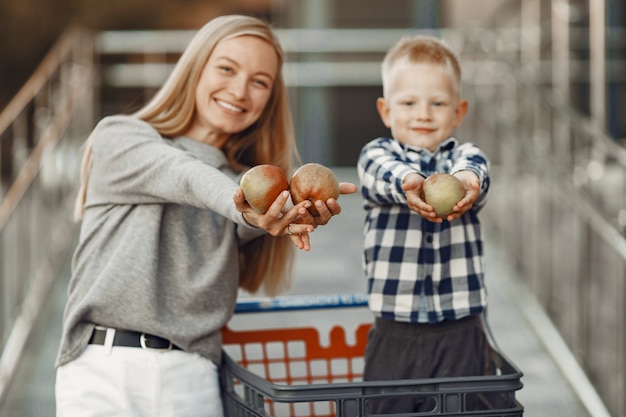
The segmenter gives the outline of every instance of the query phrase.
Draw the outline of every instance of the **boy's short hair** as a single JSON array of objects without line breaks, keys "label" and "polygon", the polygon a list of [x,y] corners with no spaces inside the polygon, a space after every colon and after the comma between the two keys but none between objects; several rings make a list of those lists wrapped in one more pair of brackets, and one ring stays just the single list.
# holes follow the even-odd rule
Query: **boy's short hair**
[{"label": "boy's short hair", "polygon": [[461,69],[457,55],[444,40],[430,36],[420,35],[402,37],[386,54],[382,64],[382,78],[384,95],[386,96],[386,91],[390,84],[389,77],[395,64],[404,59],[408,60],[411,63],[427,63],[440,65],[451,70],[459,86],[461,81]]}]

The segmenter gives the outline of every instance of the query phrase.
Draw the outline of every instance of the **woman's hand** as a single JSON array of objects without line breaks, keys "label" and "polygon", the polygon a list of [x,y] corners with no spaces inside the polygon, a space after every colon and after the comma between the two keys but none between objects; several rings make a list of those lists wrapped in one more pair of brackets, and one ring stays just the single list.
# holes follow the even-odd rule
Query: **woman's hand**
[{"label": "woman's hand", "polygon": [[[314,202],[315,208],[319,214],[318,216],[313,216],[307,209],[307,213],[302,216],[301,220],[305,223],[310,224],[316,227],[327,224],[332,217],[341,213],[341,207],[335,198],[330,198],[325,201],[321,200],[317,200]],[[356,192],[358,188],[355,184],[346,182],[339,182],[340,194],[351,194]]]},{"label": "woman's hand", "polygon": [[290,196],[289,192],[285,190],[279,195],[269,208],[266,213],[259,213],[245,202],[243,191],[239,187],[233,198],[236,209],[241,212],[244,219],[250,224],[266,231],[274,237],[289,235],[296,247],[302,250],[309,251],[310,247],[309,233],[314,231],[315,226],[303,220],[307,215],[311,217],[308,211],[312,204],[310,201],[304,201],[283,212]]}]

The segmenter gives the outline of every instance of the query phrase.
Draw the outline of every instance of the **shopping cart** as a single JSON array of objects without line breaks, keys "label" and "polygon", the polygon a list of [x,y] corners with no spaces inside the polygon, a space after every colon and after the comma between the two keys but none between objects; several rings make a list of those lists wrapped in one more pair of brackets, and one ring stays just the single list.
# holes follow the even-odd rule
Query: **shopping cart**
[{"label": "shopping cart", "polygon": [[[366,307],[366,296],[361,294],[292,297],[280,297],[272,299],[251,299],[238,302],[235,317],[254,312],[248,321],[254,323],[250,329],[232,330],[232,323],[222,331],[224,352],[220,375],[226,417],[298,417],[358,417],[371,416],[369,405],[381,400],[392,401],[408,397],[427,400],[433,406],[427,411],[404,415],[417,416],[434,415],[447,416],[523,416],[523,406],[515,399],[515,392],[522,388],[522,372],[500,352],[489,332],[494,350],[492,375],[472,377],[379,381],[362,381],[363,358],[368,332],[371,327],[371,316]],[[340,309],[361,309],[364,321],[353,326],[354,334],[346,333],[345,312]],[[284,327],[270,328],[263,326],[281,320],[264,318],[265,312],[291,319],[291,323]],[[331,323],[330,329],[320,331],[319,323]],[[317,325],[303,325],[305,321]]]}]

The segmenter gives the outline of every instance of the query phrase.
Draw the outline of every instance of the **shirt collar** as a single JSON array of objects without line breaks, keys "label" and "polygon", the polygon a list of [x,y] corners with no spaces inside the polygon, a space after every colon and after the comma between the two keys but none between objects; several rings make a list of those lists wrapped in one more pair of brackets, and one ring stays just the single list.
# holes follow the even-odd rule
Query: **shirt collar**
[{"label": "shirt collar", "polygon": [[433,153],[426,149],[421,147],[417,147],[405,144],[401,144],[408,150],[409,150],[421,153],[426,153],[434,155],[440,152],[449,151],[455,148],[458,144],[458,140],[454,137],[450,137],[450,138],[441,143]]}]

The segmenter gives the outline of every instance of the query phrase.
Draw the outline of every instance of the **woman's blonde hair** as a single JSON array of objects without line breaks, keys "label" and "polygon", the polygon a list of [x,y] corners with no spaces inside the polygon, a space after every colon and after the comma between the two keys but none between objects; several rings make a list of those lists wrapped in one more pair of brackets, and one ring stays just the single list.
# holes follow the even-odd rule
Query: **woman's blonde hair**
[{"label": "woman's blonde hair", "polygon": [[[281,71],[284,58],[282,48],[270,26],[262,20],[253,17],[240,15],[229,15],[215,18],[202,27],[190,42],[163,86],[145,106],[132,115],[151,124],[163,137],[176,137],[186,132],[192,123],[195,111],[195,94],[202,71],[217,43],[223,40],[246,35],[259,37],[274,46],[278,58],[279,70],[273,85],[273,91],[259,120],[242,132],[232,135],[222,148],[231,166],[238,171],[259,164],[272,164],[280,167],[289,175],[292,170],[292,157],[299,158],[295,144],[294,133],[286,89]],[[294,253],[293,245],[288,237],[274,237],[267,235],[250,242],[240,248],[240,286],[247,291],[255,292],[263,285],[265,292],[273,296],[288,287],[292,270]],[[91,165],[91,146],[88,138],[81,168],[81,184],[75,207],[75,219],[82,218],[86,198],[88,177]]]}]

